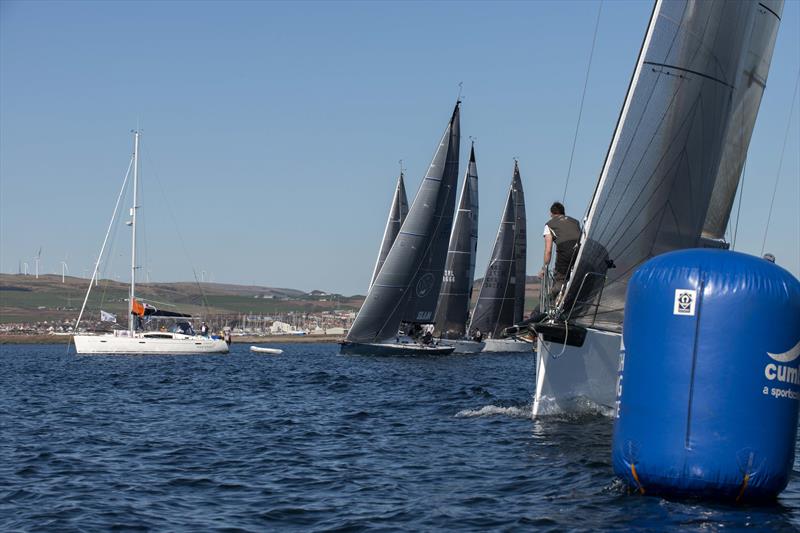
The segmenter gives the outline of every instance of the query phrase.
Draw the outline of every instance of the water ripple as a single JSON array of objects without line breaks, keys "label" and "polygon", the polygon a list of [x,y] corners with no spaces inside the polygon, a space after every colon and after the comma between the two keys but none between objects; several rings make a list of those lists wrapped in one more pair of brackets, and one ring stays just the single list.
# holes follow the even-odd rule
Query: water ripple
[{"label": "water ripple", "polygon": [[317,531],[390,530],[518,530],[556,531],[639,530],[795,529],[800,522],[800,485],[793,481],[776,506],[736,507],[630,496],[611,470],[609,449],[612,425],[599,409],[584,402],[582,414],[531,419],[535,364],[530,354],[495,354],[440,358],[378,358],[338,356],[335,345],[286,345],[280,358],[255,357],[240,345],[227,357],[75,357],[58,346],[1,346],[0,360],[0,530],[253,531],[288,529]]}]

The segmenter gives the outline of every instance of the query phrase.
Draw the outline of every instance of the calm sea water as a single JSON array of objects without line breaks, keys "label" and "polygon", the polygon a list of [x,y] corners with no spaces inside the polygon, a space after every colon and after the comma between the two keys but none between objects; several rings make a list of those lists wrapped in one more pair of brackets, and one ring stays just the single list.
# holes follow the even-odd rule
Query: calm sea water
[{"label": "calm sea water", "polygon": [[64,346],[5,346],[0,346],[0,530],[253,530],[516,530],[736,530],[747,528],[793,531],[800,523],[800,471],[778,503],[767,507],[737,507],[627,495],[612,473],[610,458],[611,420],[598,415],[530,419],[534,364],[532,354],[496,354],[434,358],[370,358],[338,355],[336,345],[285,345],[283,356],[256,355],[237,345],[230,356],[108,357],[66,355]]}]

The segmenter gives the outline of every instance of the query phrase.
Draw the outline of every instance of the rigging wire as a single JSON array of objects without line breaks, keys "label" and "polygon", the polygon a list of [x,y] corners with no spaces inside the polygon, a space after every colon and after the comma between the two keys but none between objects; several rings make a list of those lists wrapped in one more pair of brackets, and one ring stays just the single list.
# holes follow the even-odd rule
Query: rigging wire
[{"label": "rigging wire", "polygon": [[731,249],[734,250],[736,249],[736,243],[738,235],[738,230],[742,203],[742,199],[744,195],[744,189],[746,173],[747,163],[747,159],[745,159],[742,172],[741,179],[741,185],[739,191],[739,199],[738,203],[736,221],[733,232],[732,239]]},{"label": "rigging wire", "polygon": [[792,95],[792,101],[789,114],[782,148],[776,177],[766,225],[760,254],[763,256],[765,248],[775,200],[782,168],[787,143],[791,126],[798,89],[798,84],[800,84],[800,71],[799,69],[794,89]]},{"label": "rigging wire", "polygon": [[600,0],[596,19],[590,54],[586,72],[577,121],[574,135],[568,167],[568,171],[562,196],[562,202],[565,202],[569,182],[571,175],[571,171],[573,164],[574,156],[581,120],[588,83],[596,42],[603,3],[603,0]]},{"label": "rigging wire", "polygon": [[[131,158],[113,211],[99,255],[94,267],[92,276],[90,280],[89,286],[73,330],[76,333],[86,306],[94,280],[98,274],[98,270],[106,244],[113,225],[116,219],[119,206],[124,195],[133,160]],[[69,342],[66,349],[69,350]]]},{"label": "rigging wire", "polygon": [[182,249],[185,256],[191,265],[195,283],[201,295],[201,305],[206,315],[210,314],[207,298],[198,278],[196,269],[187,249],[179,226],[171,205],[168,200],[163,188],[155,166],[146,153],[145,156],[151,164],[153,176],[160,192],[165,205],[172,221]]}]

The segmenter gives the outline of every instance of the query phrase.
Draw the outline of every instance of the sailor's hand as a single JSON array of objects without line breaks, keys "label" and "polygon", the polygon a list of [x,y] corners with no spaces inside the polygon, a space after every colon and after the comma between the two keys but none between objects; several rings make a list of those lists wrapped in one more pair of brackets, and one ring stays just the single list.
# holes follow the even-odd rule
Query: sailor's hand
[{"label": "sailor's hand", "polygon": [[539,273],[538,276],[540,279],[544,279],[545,277],[546,272],[544,268],[542,268]]}]

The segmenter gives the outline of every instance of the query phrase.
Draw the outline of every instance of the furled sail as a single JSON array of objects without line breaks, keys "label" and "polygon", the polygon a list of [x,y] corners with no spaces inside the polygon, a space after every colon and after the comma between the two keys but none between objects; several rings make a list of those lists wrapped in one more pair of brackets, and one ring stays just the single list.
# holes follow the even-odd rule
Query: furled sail
[{"label": "furled sail", "polygon": [[524,195],[518,165],[515,161],[514,173],[492,253],[481,287],[475,309],[469,327],[470,334],[477,330],[496,337],[506,328],[521,321],[524,309],[524,296],[526,276],[526,221]]},{"label": "furled sail", "polygon": [[349,342],[374,342],[388,339],[396,335],[401,322],[430,323],[434,318],[452,226],[458,171],[460,132],[459,111],[461,102],[457,102],[451,118],[407,216],[347,336]]},{"label": "furled sail", "polygon": [[404,177],[401,170],[394,193],[378,257],[371,280],[370,285],[374,282],[399,232],[408,212],[408,205],[404,181]]},{"label": "furled sail", "polygon": [[720,164],[704,226],[703,237],[716,240],[723,240],[730,216],[763,93],[765,88],[783,7],[783,0],[762,0],[756,7],[749,30],[750,34],[733,93],[733,101],[732,112]]},{"label": "furled sail", "polygon": [[672,250],[698,246],[720,166],[734,101],[735,85],[740,82],[740,65],[748,43],[748,37],[758,2],[659,0],[656,5],[594,196],[587,217],[579,254],[559,306],[560,313],[573,323],[621,332],[627,283],[637,266],[653,256]]},{"label": "furled sail", "polygon": [[453,225],[435,319],[436,335],[448,338],[460,338],[465,335],[473,289],[478,230],[478,177],[473,144]]}]

